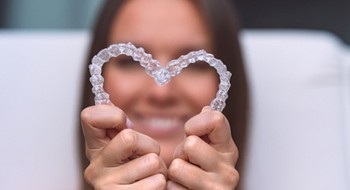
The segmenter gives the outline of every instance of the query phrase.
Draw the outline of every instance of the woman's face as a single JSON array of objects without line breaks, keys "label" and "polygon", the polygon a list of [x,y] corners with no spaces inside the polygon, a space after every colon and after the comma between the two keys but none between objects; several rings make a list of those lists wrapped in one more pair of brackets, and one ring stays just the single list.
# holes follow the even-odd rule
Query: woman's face
[{"label": "woman's face", "polygon": [[[144,69],[127,57],[119,57],[111,60],[104,67],[105,89],[110,95],[111,101],[117,106],[124,110],[134,124],[134,129],[153,138],[161,144],[161,156],[168,165],[171,161],[173,153],[176,147],[184,138],[183,124],[191,117],[199,113],[204,106],[209,105],[216,93],[218,84],[217,75],[213,69],[205,63],[193,64],[184,70],[177,76],[171,79],[171,82],[163,86],[158,86],[152,78],[145,74]],[[191,51],[203,49],[212,53],[212,43],[207,25],[193,1],[183,0],[130,0],[125,2],[116,16],[112,26],[109,43],[122,43],[131,42],[137,47],[142,47],[164,66],[171,60]]]}]

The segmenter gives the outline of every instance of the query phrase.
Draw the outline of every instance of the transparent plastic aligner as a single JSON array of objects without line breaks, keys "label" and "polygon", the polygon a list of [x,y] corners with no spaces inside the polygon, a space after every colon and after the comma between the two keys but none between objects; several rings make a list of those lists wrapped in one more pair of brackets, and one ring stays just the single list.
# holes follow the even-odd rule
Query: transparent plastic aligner
[{"label": "transparent plastic aligner", "polygon": [[220,82],[218,91],[215,98],[211,101],[210,107],[218,111],[222,111],[225,106],[225,102],[228,97],[228,92],[231,85],[230,83],[231,73],[227,69],[225,64],[221,60],[217,59],[212,55],[203,50],[195,51],[191,52],[186,55],[181,55],[178,59],[170,61],[165,67],[162,67],[159,61],[153,59],[152,55],[145,53],[144,48],[136,48],[133,44],[129,43],[126,44],[123,43],[119,44],[115,44],[111,45],[107,48],[103,49],[96,55],[92,58],[92,62],[89,66],[89,70],[91,75],[90,80],[92,87],[92,91],[95,95],[95,104],[107,104],[110,102],[108,94],[104,91],[103,87],[104,79],[102,75],[102,66],[112,57],[116,57],[120,55],[124,55],[131,56],[134,60],[139,62],[141,66],[145,68],[145,72],[150,76],[154,78],[158,85],[163,85],[170,82],[171,78],[181,73],[181,70],[185,68],[190,64],[194,64],[198,61],[203,61],[214,67],[219,75]]}]

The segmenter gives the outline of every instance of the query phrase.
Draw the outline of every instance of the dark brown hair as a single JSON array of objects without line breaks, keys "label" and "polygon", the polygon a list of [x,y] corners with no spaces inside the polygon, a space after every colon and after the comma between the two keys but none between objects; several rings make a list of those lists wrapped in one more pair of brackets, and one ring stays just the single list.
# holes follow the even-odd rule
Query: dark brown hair
[{"label": "dark brown hair", "polygon": [[[223,112],[230,122],[232,136],[240,152],[240,157],[237,167],[241,174],[242,171],[247,130],[248,110],[248,92],[246,76],[244,68],[238,36],[239,34],[239,25],[236,13],[236,11],[228,0],[197,0],[196,2],[202,14],[207,21],[212,37],[214,53],[215,57],[220,59],[226,64],[228,69],[232,74],[230,91],[228,92],[229,97],[226,102],[226,106]],[[107,0],[101,10],[94,29],[89,53],[87,59],[85,70],[83,93],[81,108],[85,108],[94,104],[93,100],[94,96],[91,92],[91,85],[88,79],[90,76],[87,67],[93,56],[97,54],[100,50],[107,47],[108,39],[110,32],[111,26],[116,14],[120,8],[124,1],[122,0]],[[81,144],[80,148],[82,155],[85,155],[85,150],[82,133],[80,131]],[[85,169],[88,163],[84,156],[81,168]]]}]

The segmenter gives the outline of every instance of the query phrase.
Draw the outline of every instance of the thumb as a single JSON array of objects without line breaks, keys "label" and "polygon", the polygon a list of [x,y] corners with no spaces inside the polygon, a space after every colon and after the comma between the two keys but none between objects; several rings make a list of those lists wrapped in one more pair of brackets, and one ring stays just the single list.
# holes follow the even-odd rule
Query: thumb
[{"label": "thumb", "polygon": [[231,135],[230,126],[228,121],[224,115],[220,112],[212,109],[209,107],[204,107],[201,112],[197,115],[193,117],[185,123],[185,132],[187,136],[194,135],[201,137],[216,149],[222,152],[231,151],[232,145],[234,144]]},{"label": "thumb", "polygon": [[91,149],[98,149],[102,148],[120,131],[126,128],[131,127],[127,125],[131,125],[127,118],[125,113],[120,109],[112,105],[98,105],[96,106],[92,106],[84,109],[81,113],[81,123],[85,138],[86,148]]}]

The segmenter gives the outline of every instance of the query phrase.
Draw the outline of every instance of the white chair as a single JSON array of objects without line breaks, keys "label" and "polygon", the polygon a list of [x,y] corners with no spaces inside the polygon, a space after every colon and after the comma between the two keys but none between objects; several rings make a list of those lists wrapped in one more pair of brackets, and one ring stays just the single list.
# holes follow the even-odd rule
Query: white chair
[{"label": "white chair", "polygon": [[[317,31],[248,30],[242,33],[242,42],[247,68],[252,98],[250,139],[247,154],[247,167],[242,182],[247,190],[327,190],[331,189],[340,190],[349,189],[350,159],[350,50],[331,34]],[[0,109],[0,116],[2,123],[0,129],[0,189],[75,190],[80,188],[79,162],[76,130],[79,119],[78,113],[83,66],[90,36],[86,31],[29,32],[11,31],[0,31],[0,58],[1,62],[0,81],[2,105]]]}]

